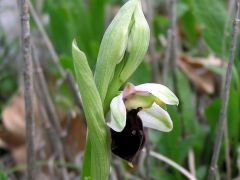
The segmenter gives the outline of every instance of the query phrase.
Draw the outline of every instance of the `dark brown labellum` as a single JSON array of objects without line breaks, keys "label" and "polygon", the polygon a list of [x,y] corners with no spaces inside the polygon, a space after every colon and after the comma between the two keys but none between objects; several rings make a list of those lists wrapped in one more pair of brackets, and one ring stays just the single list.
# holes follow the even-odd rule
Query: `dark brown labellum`
[{"label": "dark brown labellum", "polygon": [[137,153],[143,148],[145,141],[145,137],[143,129],[142,120],[138,117],[137,113],[139,112],[139,109],[135,109],[128,112],[127,111],[127,116],[126,125],[123,130],[122,132],[117,132],[111,129],[110,128],[112,142],[111,140],[111,149],[114,154],[130,162],[132,162]]}]

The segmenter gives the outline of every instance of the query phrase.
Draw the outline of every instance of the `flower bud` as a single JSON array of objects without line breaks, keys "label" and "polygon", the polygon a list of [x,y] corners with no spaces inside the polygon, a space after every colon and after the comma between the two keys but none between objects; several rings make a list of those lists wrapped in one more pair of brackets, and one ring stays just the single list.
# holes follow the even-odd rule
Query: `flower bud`
[{"label": "flower bud", "polygon": [[101,43],[96,65],[95,76],[95,81],[102,101],[104,100],[108,89],[109,84],[113,77],[116,65],[121,61],[124,55],[127,46],[129,35],[133,21],[132,18],[137,5],[138,0],[130,0],[121,8],[107,29],[104,35]]},{"label": "flower bud", "polygon": [[140,1],[139,1],[133,15],[133,24],[131,30],[130,37],[129,35],[128,47],[127,51],[128,51],[124,57],[124,58],[120,64],[118,64],[116,68],[114,77],[111,83],[109,88],[108,93],[110,96],[114,95],[119,88],[125,83],[128,78],[132,75],[143,60],[149,45],[150,35],[150,30],[147,22],[142,11],[142,9]]},{"label": "flower bud", "polygon": [[135,71],[142,61],[147,50],[149,45],[150,35],[150,30],[147,22],[142,11],[142,6],[141,8],[140,0],[134,13],[134,23],[131,32],[129,42],[129,56],[120,74],[119,78],[120,82],[125,82]]}]

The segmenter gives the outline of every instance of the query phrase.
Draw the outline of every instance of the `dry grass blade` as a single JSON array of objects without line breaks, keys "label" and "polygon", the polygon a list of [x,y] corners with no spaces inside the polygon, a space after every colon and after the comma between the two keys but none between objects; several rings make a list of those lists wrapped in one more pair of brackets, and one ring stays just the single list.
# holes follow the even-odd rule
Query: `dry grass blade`
[{"label": "dry grass blade", "polygon": [[[183,167],[178,164],[170,159],[156,152],[152,151],[150,151],[150,156],[151,156],[158,159],[159,160],[163,161],[164,162],[174,168],[180,172],[186,177],[190,180],[196,180],[196,178],[188,171]],[[143,149],[143,152],[146,153],[146,149]]]}]

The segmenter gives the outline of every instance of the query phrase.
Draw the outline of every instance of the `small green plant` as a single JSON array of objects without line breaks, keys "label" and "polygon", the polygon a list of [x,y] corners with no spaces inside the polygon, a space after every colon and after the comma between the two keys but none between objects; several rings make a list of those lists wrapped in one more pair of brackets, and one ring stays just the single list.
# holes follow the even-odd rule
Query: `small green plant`
[{"label": "small green plant", "polygon": [[0,173],[0,180],[7,180],[7,177],[5,173],[1,172]]},{"label": "small green plant", "polygon": [[[143,131],[143,126],[153,128],[162,131],[170,131],[173,126],[171,119],[166,110],[166,104],[173,105],[178,105],[178,98],[166,87],[162,85],[150,83],[137,86],[128,83],[123,92],[118,93],[120,88],[135,71],[142,61],[149,45],[150,31],[146,20],[143,14],[140,0],[129,0],[119,11],[107,29],[103,37],[99,51],[96,65],[95,74],[93,75],[85,55],[77,46],[76,41],[73,42],[72,47],[73,60],[75,71],[88,128],[87,145],[86,143],[81,179],[105,180],[108,179],[110,167],[110,149],[117,155],[128,161],[130,165],[136,154],[142,149],[145,139]],[[109,111],[109,107],[111,110],[111,119],[107,124],[105,121],[105,114]],[[135,144],[126,154],[127,144]]]}]

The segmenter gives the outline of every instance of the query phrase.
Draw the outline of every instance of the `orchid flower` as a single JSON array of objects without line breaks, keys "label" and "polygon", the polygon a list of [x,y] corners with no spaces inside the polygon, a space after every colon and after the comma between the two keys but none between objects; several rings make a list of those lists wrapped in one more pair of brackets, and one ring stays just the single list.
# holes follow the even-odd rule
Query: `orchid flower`
[{"label": "orchid flower", "polygon": [[132,162],[137,153],[142,149],[145,141],[145,137],[143,127],[146,127],[165,132],[171,131],[173,127],[172,121],[166,109],[166,105],[178,105],[179,101],[172,91],[165,86],[159,84],[149,83],[143,84],[136,86],[132,84],[128,83],[124,90],[117,96],[112,99],[110,106],[110,113],[111,117],[109,122],[107,124],[110,128],[111,136],[112,140],[111,147],[113,153],[128,161],[131,166]]}]

